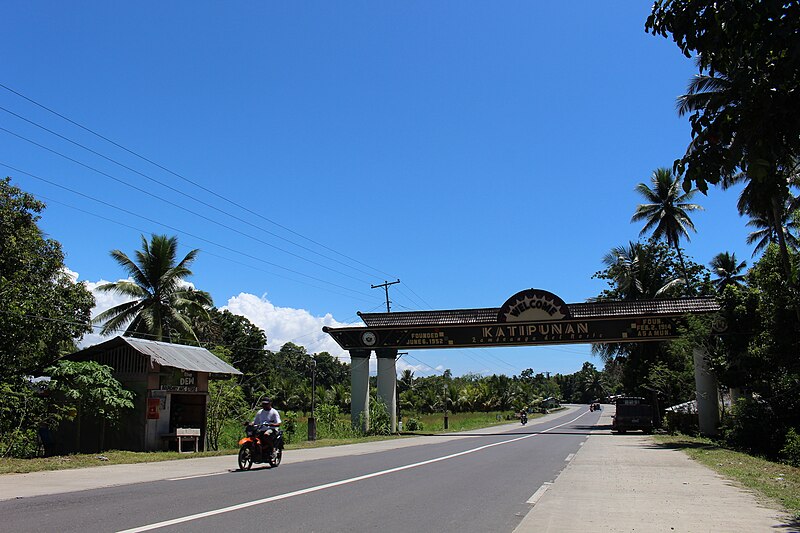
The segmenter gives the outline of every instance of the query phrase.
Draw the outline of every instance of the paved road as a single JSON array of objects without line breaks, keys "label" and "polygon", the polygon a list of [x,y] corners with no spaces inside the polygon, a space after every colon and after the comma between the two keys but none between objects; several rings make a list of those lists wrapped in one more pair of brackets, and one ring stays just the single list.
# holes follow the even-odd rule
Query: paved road
[{"label": "paved road", "polygon": [[582,407],[523,426],[511,425],[467,435],[414,439],[418,444],[402,441],[398,447],[354,455],[332,448],[323,459],[292,462],[290,450],[283,465],[276,469],[258,468],[248,472],[228,471],[207,473],[187,479],[164,479],[102,488],[0,501],[0,529],[4,531],[144,531],[151,527],[166,531],[243,531],[248,530],[309,531],[456,531],[460,532],[513,531],[531,507],[527,502],[542,485],[553,481],[584,442],[600,415]]}]

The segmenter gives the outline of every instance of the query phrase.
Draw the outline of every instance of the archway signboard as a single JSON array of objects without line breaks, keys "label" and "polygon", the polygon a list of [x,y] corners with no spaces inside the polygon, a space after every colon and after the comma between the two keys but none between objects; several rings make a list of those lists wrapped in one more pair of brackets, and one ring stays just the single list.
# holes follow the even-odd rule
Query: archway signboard
[{"label": "archway signboard", "polygon": [[666,340],[677,337],[680,324],[687,314],[718,312],[719,304],[714,299],[694,298],[673,300],[594,302],[567,305],[557,295],[538,289],[529,289],[513,295],[500,308],[390,313],[359,314],[367,327],[324,328],[344,350],[464,348],[498,346],[520,346],[592,343],[618,343]]},{"label": "archway signboard", "polygon": [[[568,304],[555,294],[541,289],[526,289],[512,296],[499,308],[490,308],[359,314],[365,327],[323,328],[342,348],[349,351],[352,359],[351,372],[352,417],[354,422],[361,420],[368,424],[369,398],[368,359],[374,350],[378,359],[378,395],[389,406],[392,428],[396,427],[395,410],[396,357],[398,350],[599,343],[618,343],[663,341],[678,337],[680,327],[687,315],[714,314],[720,311],[720,304],[713,298],[691,298],[636,301],[598,301]],[[695,371],[698,387],[698,403],[704,395],[710,399],[712,386],[700,352],[695,350]],[[707,434],[714,433],[712,416],[704,422],[701,411],[701,432],[705,424]],[[719,333],[725,330],[724,322],[715,321],[715,331]],[[716,400],[707,399],[707,405],[716,405]]]}]

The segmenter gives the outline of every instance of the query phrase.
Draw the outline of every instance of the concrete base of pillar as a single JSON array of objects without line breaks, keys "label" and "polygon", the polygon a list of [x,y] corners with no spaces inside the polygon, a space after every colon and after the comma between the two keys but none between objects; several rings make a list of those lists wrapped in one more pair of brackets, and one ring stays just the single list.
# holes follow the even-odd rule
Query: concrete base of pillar
[{"label": "concrete base of pillar", "polygon": [[351,422],[354,427],[359,427],[363,431],[369,430],[369,361],[370,351],[356,350],[351,350]]},{"label": "concrete base of pillar", "polygon": [[709,369],[705,357],[707,352],[702,348],[696,347],[693,351],[697,404],[698,408],[699,428],[701,435],[706,436],[717,436],[719,431],[720,416],[719,403],[719,390],[717,378]]},{"label": "concrete base of pillar", "polygon": [[396,370],[396,364],[397,350],[377,350],[376,354],[378,358],[377,395],[386,406],[390,421],[390,432],[394,434],[397,430],[397,414],[396,383],[397,379]]}]

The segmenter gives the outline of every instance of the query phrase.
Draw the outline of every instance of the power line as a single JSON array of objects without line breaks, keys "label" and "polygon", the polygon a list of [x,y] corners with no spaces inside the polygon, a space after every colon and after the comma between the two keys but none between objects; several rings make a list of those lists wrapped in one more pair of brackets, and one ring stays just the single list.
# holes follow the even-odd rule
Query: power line
[{"label": "power line", "polygon": [[[314,288],[327,291],[343,297],[355,299],[366,302],[373,302],[365,298],[358,298],[352,295],[338,292],[326,287],[313,284],[299,280],[294,278],[233,259],[228,256],[216,254],[207,250],[203,250],[204,254],[252,269],[261,272],[286,279],[290,281],[308,286]],[[49,203],[55,203],[74,210],[120,226],[134,230],[140,233],[148,233],[148,231],[119,221],[66,203],[41,194],[36,194],[37,197],[45,200]],[[188,236],[192,238],[198,238],[191,234],[186,233],[179,229],[157,223],[180,234]],[[224,246],[214,242],[203,239],[200,239],[210,244],[224,248]],[[238,251],[233,252],[262,261],[271,264],[271,263],[248,255]],[[89,197],[92,200],[108,205],[101,200]],[[110,207],[121,210],[126,213],[133,214],[123,209],[113,206]],[[372,309],[375,309],[384,304],[380,303]],[[0,165],[5,166],[2,161]],[[328,283],[321,279],[321,282]],[[355,314],[353,318],[358,318]],[[145,218],[145,220],[152,221],[149,219]],[[298,272],[299,275],[305,275]]]},{"label": "power line", "polygon": [[[50,129],[20,115],[0,105],[0,110],[12,115],[53,135],[117,165],[146,179],[194,201],[202,205],[232,218],[238,221],[309,252],[375,278],[373,274],[354,267],[327,255],[318,252],[250,222],[232,213],[226,211],[148,175],[62,135]],[[61,156],[66,157],[62,154],[36,143],[26,138],[2,128],[1,129],[35,145]],[[81,164],[75,160],[67,158],[72,161]],[[286,253],[290,252],[277,248]]]},{"label": "power line", "polygon": [[[243,206],[238,203],[223,196],[139,154],[79,123],[1,83],[2,88],[125,151],[195,186],[208,193],[312,243],[354,262],[378,272],[386,274],[381,271],[324,245]],[[117,161],[5,108],[0,107],[4,111],[45,131],[156,183],[208,207],[310,252],[321,256],[367,275],[371,274],[308,248],[265,229],[175,188]],[[321,264],[257,238],[186,208],[159,196],[134,186],[122,180],[4,128],[0,128],[5,132],[84,167],[173,206],[268,246],[341,275],[355,279],[359,279]],[[139,217],[222,248],[227,249],[291,272],[356,293],[351,289],[325,281],[237,251],[227,247],[144,217]],[[412,288],[407,288],[419,300],[431,308]],[[517,367],[493,356],[497,360],[511,368]],[[70,191],[97,201],[98,200],[74,191]],[[120,208],[116,208],[135,216],[140,216]],[[389,303],[387,286],[387,312]],[[110,203],[100,202],[115,208]],[[19,171],[8,165],[4,166]],[[372,288],[383,286],[378,284]],[[35,178],[32,174],[23,172]],[[415,299],[407,296],[411,300]]]},{"label": "power line", "polygon": [[[318,278],[248,254],[199,236],[145,216],[128,210],[88,195],[47,179],[22,170],[1,161],[0,165],[62,189],[128,214],[188,236],[238,254],[293,273],[305,277],[352,292],[359,294],[366,294],[359,291]],[[367,301],[375,301],[371,299]]]},{"label": "power line", "polygon": [[56,111],[9,87],[0,82],[0,87],[37,106],[87,132],[164,171],[187,182],[216,197],[227,202],[232,205],[307,241],[347,259],[379,273],[391,277],[396,277],[364,263],[301,234],[230,199],[213,191],[178,173],[173,171],[142,155],[110,139]]},{"label": "power line", "polygon": [[351,275],[332,268],[324,264],[312,260],[279,247],[266,241],[232,227],[212,218],[171,201],[165,198],[129,183],[122,179],[107,173],[45,146],[37,142],[2,127],[0,127],[0,130],[23,140],[70,161],[148,196],[155,198],[171,206],[181,210],[233,232],[297,258],[346,277],[359,281],[363,281],[363,279]]},{"label": "power line", "polygon": [[407,357],[412,359],[423,365],[432,371],[437,372],[443,376],[444,372],[436,368],[432,367],[432,366],[409,354],[406,354]]}]

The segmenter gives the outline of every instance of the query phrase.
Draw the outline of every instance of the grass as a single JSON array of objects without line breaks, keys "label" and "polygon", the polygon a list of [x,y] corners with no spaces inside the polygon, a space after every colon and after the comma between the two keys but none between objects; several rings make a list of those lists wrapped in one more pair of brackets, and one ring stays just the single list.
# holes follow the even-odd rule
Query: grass
[{"label": "grass", "polygon": [[655,442],[663,446],[681,450],[695,460],[716,471],[723,476],[738,482],[745,487],[753,491],[767,501],[778,505],[793,515],[796,520],[800,520],[800,468],[792,467],[781,463],[777,463],[724,448],[712,440],[681,435],[675,436],[659,436],[653,437]]},{"label": "grass", "polygon": [[[130,464],[155,462],[184,459],[230,455],[236,455],[239,448],[225,448],[215,451],[209,451],[194,453],[162,452],[136,452],[116,450],[109,450],[101,453],[87,454],[77,454],[49,457],[39,457],[26,459],[10,458],[0,458],[0,475],[4,474],[73,469],[120,464]],[[286,450],[314,448],[369,442],[407,437],[395,435],[387,436],[371,436],[354,438],[332,439],[321,439],[314,441],[301,440],[286,445]]]},{"label": "grass", "polygon": [[226,455],[235,452],[231,450],[225,450],[194,453],[162,452],[135,452],[115,450],[109,450],[101,453],[89,454],[75,454],[62,456],[44,457],[39,457],[27,459],[9,458],[0,458],[0,474],[19,473],[28,473],[42,471],[71,469],[118,464],[132,464],[164,461],[180,459]]},{"label": "grass", "polygon": [[[482,428],[511,423],[518,421],[516,418],[506,419],[510,412],[494,412],[482,413],[452,413],[448,414],[448,429],[444,429],[444,416],[442,413],[418,415],[403,415],[404,424],[406,424],[409,418],[414,418],[423,424],[423,430],[407,433],[412,434],[445,433],[467,431]],[[531,414],[528,419],[531,420],[543,416],[542,414]]]},{"label": "grass", "polygon": [[[0,458],[0,474],[20,473],[72,469],[119,464],[131,464],[236,454],[238,450],[238,439],[243,436],[241,423],[232,422],[225,427],[220,438],[220,450],[195,453],[161,452],[136,452],[112,450],[91,454],[82,454],[24,459],[10,458]],[[424,425],[424,430],[418,434],[463,431],[507,423],[504,413],[461,413],[449,415],[449,430],[443,430],[443,414],[416,416]],[[286,446],[286,450],[312,448],[370,442],[391,439],[406,438],[414,433],[406,433],[401,435],[331,438],[320,438],[315,441],[307,441],[307,419],[303,417],[298,420],[298,426],[294,441]],[[349,415],[343,415],[342,420],[349,423]],[[531,415],[532,418],[542,415]]]}]

